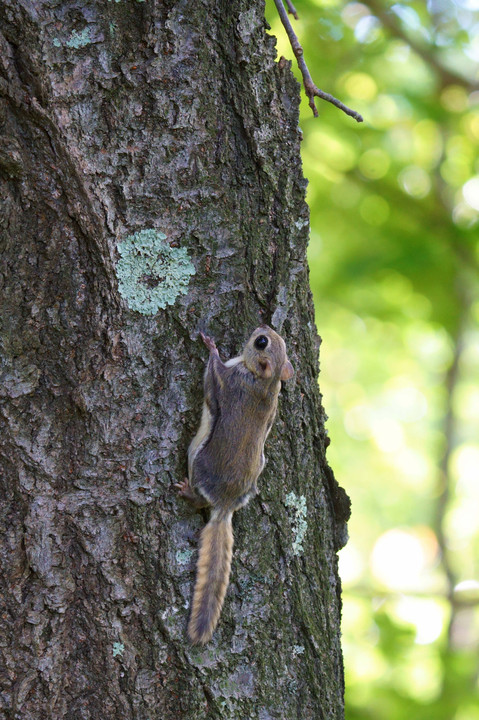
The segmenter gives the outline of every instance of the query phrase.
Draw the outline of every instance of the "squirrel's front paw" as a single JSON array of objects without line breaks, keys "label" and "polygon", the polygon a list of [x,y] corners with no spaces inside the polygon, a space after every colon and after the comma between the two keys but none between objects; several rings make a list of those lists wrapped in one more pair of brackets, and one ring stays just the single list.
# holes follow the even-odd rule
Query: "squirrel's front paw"
[{"label": "squirrel's front paw", "polygon": [[213,352],[217,350],[216,344],[212,338],[203,334],[204,333],[200,332],[200,335],[205,345],[209,350],[211,352]]}]

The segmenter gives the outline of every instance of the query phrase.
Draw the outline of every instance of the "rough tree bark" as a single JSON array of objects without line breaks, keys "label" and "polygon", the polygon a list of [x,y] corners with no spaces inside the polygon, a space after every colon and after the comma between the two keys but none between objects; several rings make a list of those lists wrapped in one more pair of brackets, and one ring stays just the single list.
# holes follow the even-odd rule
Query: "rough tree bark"
[{"label": "rough tree bark", "polygon": [[[274,40],[266,35],[262,0],[200,1],[3,0],[0,4],[1,448],[0,706],[2,717],[26,720],[64,719],[343,718],[343,677],[340,644],[340,592],[336,555],[347,514],[347,501],[326,464],[324,418],[317,385],[318,349],[307,270],[308,212],[299,154],[298,87],[286,62],[275,63]],[[205,350],[198,338],[200,328],[213,334],[224,357],[233,355],[261,320],[283,333],[297,376],[283,389],[278,417],[267,444],[267,466],[260,479],[260,495],[234,517],[235,543],[232,578],[220,623],[211,644],[202,650],[188,646],[185,631],[194,575],[197,533],[205,520],[178,500],[171,486],[186,475],[186,449],[199,421]]]}]

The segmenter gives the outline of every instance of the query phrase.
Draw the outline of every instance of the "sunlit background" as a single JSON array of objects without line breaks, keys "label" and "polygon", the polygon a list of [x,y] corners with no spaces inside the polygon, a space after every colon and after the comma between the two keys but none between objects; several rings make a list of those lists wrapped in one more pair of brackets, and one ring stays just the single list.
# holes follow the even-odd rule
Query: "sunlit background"
[{"label": "sunlit background", "polygon": [[[299,21],[292,20],[315,83],[364,115],[363,126],[320,101],[320,118],[314,119],[305,99],[301,114],[304,173],[310,181],[308,199],[311,210],[310,268],[318,325],[322,338],[320,383],[332,442],[327,455],[338,479],[353,500],[349,543],[339,554],[344,591],[343,638],[346,672],[346,703],[348,720],[479,720],[479,282],[479,0],[440,0],[392,3],[382,0],[348,3],[341,0],[295,0]],[[267,3],[267,17],[278,40],[278,54],[295,59],[271,1]]]}]

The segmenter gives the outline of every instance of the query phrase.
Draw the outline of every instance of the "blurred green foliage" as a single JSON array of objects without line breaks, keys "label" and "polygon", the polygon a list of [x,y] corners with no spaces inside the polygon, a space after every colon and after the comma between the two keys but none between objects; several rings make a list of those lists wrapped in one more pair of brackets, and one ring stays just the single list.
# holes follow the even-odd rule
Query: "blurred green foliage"
[{"label": "blurred green foliage", "polygon": [[[361,113],[366,121],[360,125],[323,101],[316,101],[321,116],[314,120],[306,98],[301,109],[304,172],[310,182],[308,199],[311,210],[310,264],[318,327],[323,338],[320,381],[332,442],[328,457],[337,477],[354,501],[349,543],[339,556],[344,589],[343,631],[346,673],[347,719],[479,720],[479,280],[479,0],[414,0],[410,2],[322,0],[297,0],[298,21],[290,18],[315,83]],[[300,80],[291,48],[272,2],[268,0],[266,16],[278,41],[278,54],[293,60],[293,70]]]}]

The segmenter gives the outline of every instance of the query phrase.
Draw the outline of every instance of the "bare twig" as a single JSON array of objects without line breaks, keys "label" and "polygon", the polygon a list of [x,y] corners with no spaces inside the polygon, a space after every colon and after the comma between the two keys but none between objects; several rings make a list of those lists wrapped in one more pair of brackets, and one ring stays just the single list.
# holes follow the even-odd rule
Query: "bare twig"
[{"label": "bare twig", "polygon": [[[363,122],[362,116],[356,111],[349,108],[332,95],[321,90],[314,84],[310,73],[303,56],[304,54],[303,49],[292,27],[290,22],[282,0],[274,0],[277,9],[282,23],[286,31],[292,48],[298,63],[298,66],[302,74],[305,92],[309,100],[309,104],[315,117],[319,115],[316,107],[314,98],[318,97],[334,105],[353,118],[358,122]],[[288,6],[291,4],[286,0]]]},{"label": "bare twig", "polygon": [[293,16],[296,20],[298,19],[298,15],[295,7],[291,1],[292,0],[286,0],[286,4],[288,9],[288,13],[293,15]]}]

